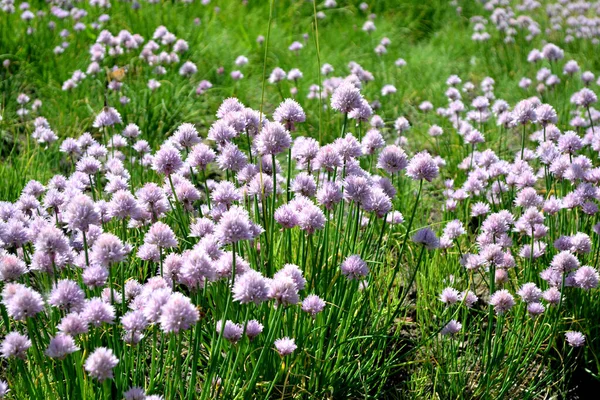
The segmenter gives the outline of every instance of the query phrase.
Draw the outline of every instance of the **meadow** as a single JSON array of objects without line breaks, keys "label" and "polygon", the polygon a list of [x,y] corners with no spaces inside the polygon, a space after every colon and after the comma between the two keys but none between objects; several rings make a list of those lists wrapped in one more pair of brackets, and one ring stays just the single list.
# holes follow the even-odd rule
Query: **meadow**
[{"label": "meadow", "polygon": [[504,399],[585,398],[600,385],[600,299],[599,290],[600,111],[596,110],[599,80],[600,3],[582,1],[519,1],[317,0],[31,1],[0,0],[0,399]]}]

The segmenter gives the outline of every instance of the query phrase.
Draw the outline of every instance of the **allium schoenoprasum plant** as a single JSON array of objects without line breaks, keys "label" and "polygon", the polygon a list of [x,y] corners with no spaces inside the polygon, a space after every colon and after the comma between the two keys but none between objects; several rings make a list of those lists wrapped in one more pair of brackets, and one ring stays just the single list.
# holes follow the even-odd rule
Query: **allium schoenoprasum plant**
[{"label": "allium schoenoprasum plant", "polygon": [[0,0],[0,399],[385,399],[408,398],[524,399],[585,397],[600,385],[599,292],[600,113],[597,109],[600,6],[587,1],[320,1],[56,1],[32,3]]}]

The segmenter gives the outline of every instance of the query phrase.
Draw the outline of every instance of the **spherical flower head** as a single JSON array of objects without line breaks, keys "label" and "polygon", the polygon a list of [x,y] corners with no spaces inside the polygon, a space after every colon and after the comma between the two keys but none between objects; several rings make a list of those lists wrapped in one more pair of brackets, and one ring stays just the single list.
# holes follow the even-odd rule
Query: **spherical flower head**
[{"label": "spherical flower head", "polygon": [[[209,130],[207,138],[216,142],[219,146],[223,146],[228,143],[239,134],[234,127],[229,124],[226,120],[216,120],[211,126]],[[230,113],[225,116],[227,117],[234,114]]]},{"label": "spherical flower head", "polygon": [[585,343],[585,337],[581,332],[577,331],[568,331],[565,333],[565,337],[568,344],[572,347],[582,347]]},{"label": "spherical flower head", "polygon": [[28,350],[32,344],[28,337],[18,332],[11,332],[6,335],[4,339],[0,345],[0,356],[4,358],[11,358],[16,357],[25,360],[26,358],[26,354]]},{"label": "spherical flower head", "polygon": [[597,287],[600,277],[597,270],[590,266],[583,266],[576,270],[574,277],[576,285],[580,288],[585,290],[589,290]]},{"label": "spherical flower head", "polygon": [[104,107],[102,111],[97,115],[94,121],[93,126],[95,128],[101,128],[113,126],[113,125],[122,123],[121,116],[117,110],[112,107]]},{"label": "spherical flower head", "polygon": [[580,263],[576,256],[569,251],[562,251],[555,255],[552,260],[550,266],[555,270],[561,273],[571,271],[580,267]]},{"label": "spherical flower head", "polygon": [[443,234],[445,236],[451,240],[454,240],[463,235],[467,233],[461,221],[457,219],[449,222],[444,229]]},{"label": "spherical flower head", "polygon": [[462,324],[459,322],[455,320],[450,320],[447,325],[444,326],[441,331],[441,334],[445,336],[452,336],[458,333],[462,328]]},{"label": "spherical flower head", "polygon": [[299,228],[309,234],[313,234],[317,230],[323,229],[325,225],[326,218],[322,210],[311,202],[310,202],[298,212],[299,217],[298,220],[298,224]]},{"label": "spherical flower head", "polygon": [[547,104],[542,104],[535,109],[537,122],[538,122],[544,127],[550,124],[556,124],[558,120],[557,114],[555,110],[551,105]]},{"label": "spherical flower head", "polygon": [[363,98],[360,102],[360,106],[355,108],[348,113],[348,117],[357,121],[358,122],[365,122],[369,120],[373,113],[373,110],[370,104]]},{"label": "spherical flower head", "polygon": [[514,108],[512,112],[512,120],[514,124],[523,125],[527,124],[529,122],[536,122],[537,118],[536,109],[535,103],[528,99],[526,99],[519,102]]},{"label": "spherical flower head", "polygon": [[205,169],[208,165],[214,161],[216,157],[216,153],[210,147],[203,143],[199,143],[193,147],[186,161],[190,166],[196,168]]},{"label": "spherical flower head", "polygon": [[286,79],[287,74],[284,70],[279,67],[276,67],[271,73],[268,79],[270,84],[275,84],[282,81]]},{"label": "spherical flower head", "polygon": [[399,146],[393,145],[389,145],[384,148],[379,155],[377,165],[378,168],[384,169],[387,173],[392,174],[396,173],[406,168],[408,164],[408,159],[405,152]]},{"label": "spherical flower head", "polygon": [[0,256],[0,281],[10,282],[16,280],[28,271],[27,267],[24,261],[12,254],[8,253]]},{"label": "spherical flower head", "polygon": [[234,143],[228,143],[220,149],[221,151],[217,158],[217,163],[219,168],[236,172],[239,171],[246,166],[248,162],[246,156]]},{"label": "spherical flower head", "polygon": [[146,400],[147,398],[146,394],[143,388],[139,387],[132,387],[123,393],[124,400]]},{"label": "spherical flower head", "polygon": [[349,82],[345,81],[338,86],[334,91],[331,98],[331,107],[335,110],[339,111],[343,113],[348,113],[355,108],[360,107],[361,103],[362,97],[359,90],[354,85]]},{"label": "spherical flower head", "polygon": [[586,108],[593,104],[597,102],[597,95],[593,91],[588,88],[584,88],[575,93],[571,99],[571,102],[579,106],[586,107]]},{"label": "spherical flower head", "polygon": [[291,264],[285,264],[283,268],[278,271],[274,276],[274,280],[280,277],[286,276],[292,279],[298,291],[303,290],[305,287],[307,282],[303,275],[302,271],[297,265]]},{"label": "spherical flower head", "polygon": [[366,277],[369,271],[367,264],[359,255],[350,255],[343,261],[340,268],[343,275],[345,276],[350,280],[360,280]]},{"label": "spherical flower head", "polygon": [[335,204],[339,203],[342,200],[343,196],[340,185],[338,183],[330,181],[325,181],[317,192],[316,196],[318,204],[323,205],[327,210],[332,210]]},{"label": "spherical flower head", "polygon": [[111,233],[102,233],[94,242],[91,251],[91,259],[100,265],[105,267],[123,261],[129,252],[127,248],[118,237]]},{"label": "spherical flower head", "polygon": [[279,339],[275,340],[274,344],[277,351],[281,357],[283,357],[292,354],[297,348],[297,344],[296,346],[295,341],[293,338],[286,337]]},{"label": "spherical flower head", "polygon": [[424,151],[416,154],[409,162],[407,168],[407,176],[408,176],[415,180],[419,180],[424,179],[430,182],[434,179],[439,175],[439,169],[437,164],[434,159],[428,152]]},{"label": "spherical flower head", "polygon": [[217,118],[224,118],[224,116],[230,112],[241,111],[245,108],[243,104],[236,98],[226,98],[220,106],[216,114]]},{"label": "spherical flower head", "polygon": [[242,198],[241,194],[238,191],[234,184],[228,181],[221,181],[215,185],[211,193],[211,198],[214,203],[221,204],[225,205],[228,209],[234,202],[240,201]]},{"label": "spherical flower head", "polygon": [[189,329],[199,320],[199,313],[196,307],[192,303],[189,298],[180,293],[173,293],[166,304],[162,308],[162,313],[160,318],[161,330],[166,333],[179,333],[180,331]]},{"label": "spherical flower head", "polygon": [[60,333],[52,338],[49,343],[48,347],[45,352],[46,355],[52,358],[58,359],[62,359],[66,357],[66,356],[79,350],[79,347],[76,346],[74,340],[71,336]]},{"label": "spherical flower head", "polygon": [[302,108],[298,102],[292,99],[285,99],[277,108],[273,115],[273,120],[282,124],[290,131],[294,131],[295,129],[294,123],[305,122],[306,116]]},{"label": "spherical flower head", "polygon": [[[115,318],[115,311],[114,307],[101,299],[101,298],[96,297],[86,301],[83,311],[81,313],[81,317],[89,324],[93,325],[97,327],[103,323],[112,324]],[[115,298],[117,295],[115,292]]]},{"label": "spherical flower head", "polygon": [[542,293],[542,298],[547,302],[552,305],[558,305],[560,302],[561,298],[561,294],[558,288],[556,287],[550,287]]},{"label": "spherical flower head", "polygon": [[440,242],[435,233],[429,228],[423,228],[418,231],[415,234],[412,238],[413,243],[422,244],[426,249],[432,250],[438,248],[440,244]]},{"label": "spherical flower head", "polygon": [[590,237],[586,234],[581,232],[577,232],[576,234],[569,238],[570,249],[573,253],[577,254],[590,253],[592,244]]},{"label": "spherical flower head", "polygon": [[529,315],[533,318],[537,316],[542,314],[545,310],[545,309],[544,305],[538,302],[527,303],[527,310]]},{"label": "spherical flower head", "polygon": [[99,347],[86,359],[84,367],[91,377],[95,378],[102,383],[104,380],[113,378],[113,370],[119,362],[118,358],[114,355],[112,350],[104,347]]},{"label": "spherical flower head", "polygon": [[314,319],[318,313],[322,312],[325,307],[326,303],[318,295],[311,294],[304,299],[302,303],[302,310],[310,314]]},{"label": "spherical flower head", "polygon": [[216,274],[217,272],[214,264],[207,253],[200,248],[196,248],[188,252],[184,253],[183,266],[181,267],[180,274],[187,286],[191,288],[201,288],[206,280],[211,281],[216,280]]},{"label": "spherical flower head", "polygon": [[262,333],[263,329],[264,328],[262,324],[256,320],[249,320],[246,324],[246,330],[245,332],[249,339],[252,340],[256,337],[261,333]]},{"label": "spherical flower head", "polygon": [[285,306],[299,303],[298,289],[295,282],[291,277],[281,274],[276,276],[271,280],[269,282],[269,298],[274,299],[277,305],[281,305]]},{"label": "spherical flower head", "polygon": [[225,245],[237,242],[243,240],[252,240],[255,236],[256,230],[254,225],[245,209],[239,206],[233,206],[230,209],[223,213],[216,227],[215,232],[221,243]]},{"label": "spherical flower head", "polygon": [[455,304],[460,301],[460,295],[459,291],[451,287],[446,287],[442,292],[439,297],[440,301],[447,305],[451,305]]},{"label": "spherical flower head", "polygon": [[535,303],[539,302],[542,296],[542,291],[537,287],[535,283],[529,282],[531,283],[526,283],[522,285],[520,289],[517,293],[521,298],[521,299],[527,303]]},{"label": "spherical flower head", "polygon": [[193,124],[189,123],[183,123],[178,127],[173,136],[173,141],[178,145],[184,148],[188,149],[200,142],[200,138],[196,129]]},{"label": "spherical flower head", "polygon": [[216,331],[220,334],[222,329],[222,334],[225,339],[233,343],[237,343],[241,338],[243,334],[243,327],[239,324],[233,322],[227,319],[223,325],[223,321],[217,321],[216,327]]},{"label": "spherical flower head", "polygon": [[50,294],[48,301],[49,304],[62,310],[79,312],[83,310],[85,299],[85,294],[76,282],[71,280],[66,279],[64,280],[60,280],[54,287]]},{"label": "spherical flower head", "polygon": [[291,136],[285,126],[278,122],[270,122],[265,124],[259,135],[254,140],[254,145],[260,154],[265,155],[277,155],[290,147],[291,143]]},{"label": "spherical flower head", "polygon": [[157,173],[169,176],[176,172],[183,166],[183,163],[180,152],[176,148],[169,144],[165,144],[156,153],[153,158],[153,163],[152,167]]},{"label": "spherical flower head", "polygon": [[65,215],[65,219],[72,230],[78,230],[86,232],[89,229],[90,225],[100,225],[100,216],[92,199],[88,196],[84,194],[78,194],[67,204]]},{"label": "spherical flower head", "polygon": [[376,150],[385,146],[385,141],[379,130],[375,129],[370,129],[365,135],[362,140],[361,145],[362,145],[363,153],[370,155],[374,154]]},{"label": "spherical flower head", "polygon": [[490,303],[494,308],[496,314],[501,315],[506,312],[510,310],[515,304],[514,297],[505,289],[496,291],[490,298]]},{"label": "spherical flower head", "polygon": [[541,53],[543,57],[544,58],[550,61],[556,61],[562,59],[564,56],[564,51],[557,46],[551,43],[547,43],[542,49]]},{"label": "spherical flower head", "polygon": [[7,314],[11,317],[18,321],[23,321],[29,317],[33,317],[44,310],[44,301],[41,295],[34,290],[26,286],[19,284],[9,284],[4,287],[2,294],[2,302],[6,308]]},{"label": "spherical flower head", "polygon": [[[4,381],[0,380],[0,399],[4,398],[10,391],[10,390],[7,383]],[[4,60],[7,61],[9,60]]]},{"label": "spherical flower head", "polygon": [[233,299],[243,304],[253,302],[257,305],[268,299],[269,292],[269,288],[265,279],[258,271],[250,270],[238,278],[236,280],[232,290],[233,294]]},{"label": "spherical flower head", "polygon": [[90,288],[94,288],[104,286],[108,278],[109,273],[107,269],[101,265],[95,264],[88,267],[83,270],[82,275],[82,280],[85,285]]},{"label": "spherical flower head", "polygon": [[148,244],[153,244],[162,249],[169,248],[177,247],[178,241],[172,229],[168,225],[164,223],[159,221],[154,223],[146,234],[144,238],[144,242]]},{"label": "spherical flower head", "polygon": [[63,317],[60,322],[57,326],[58,331],[65,334],[73,337],[78,335],[87,333],[89,329],[87,322],[82,318],[80,314],[76,313],[70,313]]}]

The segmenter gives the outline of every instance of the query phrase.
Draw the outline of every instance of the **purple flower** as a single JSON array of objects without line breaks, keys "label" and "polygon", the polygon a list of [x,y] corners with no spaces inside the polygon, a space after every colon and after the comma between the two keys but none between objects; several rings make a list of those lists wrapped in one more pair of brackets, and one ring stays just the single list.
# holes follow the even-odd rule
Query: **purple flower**
[{"label": "purple flower", "polygon": [[283,357],[291,354],[297,349],[297,345],[295,344],[295,340],[288,337],[286,337],[279,339],[275,340],[274,344],[276,349],[279,354],[279,355]]},{"label": "purple flower", "polygon": [[58,331],[67,335],[71,336],[75,336],[87,333],[89,328],[87,322],[82,318],[80,314],[74,313],[70,313],[63,317],[60,322],[57,326]]},{"label": "purple flower", "polygon": [[300,122],[305,122],[306,116],[302,108],[299,103],[292,99],[286,99],[278,106],[273,115],[273,119],[278,122],[284,125],[287,130],[292,131],[296,130],[294,124]]},{"label": "purple flower", "polygon": [[440,242],[435,233],[429,228],[422,228],[412,237],[412,241],[418,244],[424,245],[427,249],[432,250],[438,248],[440,244]]},{"label": "purple flower", "polygon": [[539,302],[542,296],[542,291],[537,287],[535,283],[529,282],[531,283],[526,283],[522,285],[520,289],[517,293],[526,303],[535,303]]},{"label": "purple flower", "polygon": [[222,320],[217,321],[216,327],[216,331],[220,334],[222,329],[222,334],[225,339],[233,343],[237,343],[241,338],[243,334],[243,328],[241,325],[228,320],[223,324]]},{"label": "purple flower", "polygon": [[243,208],[239,206],[234,206],[222,214],[219,222],[216,227],[215,234],[223,245],[234,243],[243,240],[251,240],[255,238],[260,231],[258,231],[254,223],[250,219],[247,211]]},{"label": "purple flower", "polygon": [[2,292],[2,302],[6,308],[7,314],[11,317],[18,321],[23,321],[29,317],[33,317],[44,310],[44,302],[41,295],[34,290],[21,284],[7,284]]},{"label": "purple flower", "polygon": [[113,378],[113,370],[119,362],[118,358],[115,357],[112,350],[104,347],[99,347],[86,359],[84,367],[91,377],[98,379],[98,381],[103,382],[104,380]]},{"label": "purple flower", "polygon": [[439,297],[440,301],[447,305],[452,305],[460,301],[460,295],[459,291],[451,287],[446,287],[442,292]]},{"label": "purple flower", "polygon": [[365,261],[363,261],[359,255],[350,255],[343,261],[340,267],[342,274],[350,280],[358,280],[362,279],[367,276],[369,270]]},{"label": "purple flower", "polygon": [[405,152],[399,147],[395,145],[389,145],[383,149],[379,155],[377,165],[378,168],[384,169],[387,173],[392,174],[396,173],[406,168],[408,164],[408,159]]},{"label": "purple flower", "polygon": [[190,329],[199,319],[199,313],[195,306],[191,302],[189,298],[180,293],[173,293],[166,304],[162,308],[162,314],[160,318],[161,329],[166,333],[175,332],[173,333],[178,333],[182,330]]},{"label": "purple flower", "polygon": [[191,151],[186,161],[192,167],[198,168],[204,170],[208,165],[214,161],[216,157],[216,153],[209,147],[206,144],[200,143],[192,147]]},{"label": "purple flower", "polygon": [[25,262],[16,256],[12,254],[6,254],[0,256],[0,281],[4,281],[8,282],[16,280],[28,271]]},{"label": "purple flower", "polygon": [[4,358],[10,358],[15,357],[17,358],[26,359],[26,354],[28,349],[30,348],[32,344],[28,337],[17,332],[11,332],[6,335],[4,339],[0,345],[0,355]]},{"label": "purple flower", "polygon": [[178,127],[173,136],[173,141],[182,147],[188,149],[200,142],[200,139],[197,131],[193,124],[187,123],[183,123]]},{"label": "purple flower", "polygon": [[246,155],[233,143],[227,143],[221,150],[221,151],[217,158],[217,162],[220,168],[236,172],[241,170],[248,163]]},{"label": "purple flower", "polygon": [[81,313],[82,319],[86,321],[86,323],[93,325],[97,327],[103,323],[112,324],[115,318],[115,310],[113,306],[103,301],[101,298],[96,297],[86,301],[84,309]]},{"label": "purple flower", "polygon": [[246,324],[246,334],[250,340],[254,339],[257,336],[261,333],[262,333],[263,329],[264,328],[262,324],[255,320],[249,320]]},{"label": "purple flower", "polygon": [[294,280],[288,276],[280,274],[275,276],[272,280],[269,281],[269,298],[274,299],[278,305],[282,305],[285,306],[299,303],[298,288]]},{"label": "purple flower", "polygon": [[50,341],[48,347],[44,353],[51,358],[62,359],[69,354],[73,353],[79,350],[79,347],[76,346],[74,340],[71,336],[60,333],[53,337]]},{"label": "purple flower", "polygon": [[270,122],[265,124],[258,136],[254,140],[254,144],[259,153],[263,155],[277,155],[291,146],[291,136],[284,126],[278,122]]},{"label": "purple flower", "polygon": [[439,169],[437,164],[433,158],[428,152],[424,151],[417,154],[412,158],[408,164],[407,169],[407,176],[408,176],[415,180],[419,180],[424,179],[430,182],[437,177],[439,173]]},{"label": "purple flower", "polygon": [[576,285],[581,288],[585,290],[596,288],[598,284],[600,277],[597,270],[595,268],[588,266],[581,266],[575,273],[574,277]]},{"label": "purple flower", "polygon": [[458,333],[462,328],[462,324],[456,320],[452,320],[448,322],[448,324],[443,327],[441,331],[441,334],[445,336],[452,336]]},{"label": "purple flower", "polygon": [[178,245],[178,241],[174,233],[170,227],[166,224],[160,221],[154,223],[146,234],[144,238],[144,242],[148,244],[156,245],[158,247],[163,249],[176,247]]},{"label": "purple flower", "polygon": [[514,108],[512,112],[512,120],[515,125],[519,124],[524,125],[530,122],[536,122],[537,118],[535,105],[530,99],[526,99],[519,102]]},{"label": "purple flower", "polygon": [[326,303],[317,295],[311,294],[304,299],[302,303],[302,310],[310,314],[314,318],[318,313],[322,312],[325,307]]},{"label": "purple flower", "polygon": [[572,347],[582,347],[585,343],[585,337],[581,332],[575,331],[568,331],[564,334],[568,344]]},{"label": "purple flower", "polygon": [[496,314],[501,315],[509,310],[516,304],[513,297],[507,290],[503,289],[497,291],[492,295],[490,299],[490,303],[494,308]]},{"label": "purple flower", "polygon": [[335,89],[331,98],[331,107],[335,110],[337,110],[343,113],[348,113],[355,108],[360,107],[362,96],[357,88],[352,84],[348,82],[344,82]]},{"label": "purple flower", "polygon": [[90,225],[100,225],[100,216],[97,211],[93,200],[88,196],[84,194],[79,194],[72,199],[67,206],[65,215],[65,219],[72,230],[80,230],[86,232],[89,228]]},{"label": "purple flower", "polygon": [[102,111],[97,115],[94,121],[93,126],[95,128],[101,128],[108,127],[113,125],[122,123],[121,117],[118,111],[111,107],[104,107]]},{"label": "purple flower", "polygon": [[183,165],[180,152],[174,147],[171,145],[167,144],[162,146],[158,152],[154,155],[152,168],[158,173],[164,175],[169,176],[178,171]]},{"label": "purple flower", "polygon": [[232,290],[233,292],[233,299],[243,304],[253,302],[257,305],[268,299],[269,291],[266,279],[258,271],[250,270],[237,279],[236,280]]},{"label": "purple flower", "polygon": [[64,280],[60,280],[54,287],[48,299],[49,304],[62,310],[80,312],[83,310],[85,299],[85,294],[76,282],[66,279]]},{"label": "purple flower", "polygon": [[124,260],[129,251],[118,237],[110,233],[102,233],[95,241],[92,247],[91,255],[91,259],[103,266],[107,267],[112,264],[118,263]]}]

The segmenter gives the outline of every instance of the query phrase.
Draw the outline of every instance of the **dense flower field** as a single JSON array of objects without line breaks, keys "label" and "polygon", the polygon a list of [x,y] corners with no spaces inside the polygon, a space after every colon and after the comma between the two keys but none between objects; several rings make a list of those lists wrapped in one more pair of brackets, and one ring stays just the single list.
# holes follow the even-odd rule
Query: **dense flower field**
[{"label": "dense flower field", "polygon": [[600,195],[600,112],[597,107],[600,30],[600,3],[581,1],[494,0],[477,2],[351,1],[75,1],[20,2],[0,0],[0,377],[0,399],[141,399],[354,398],[572,398],[600,385],[599,207]]}]

